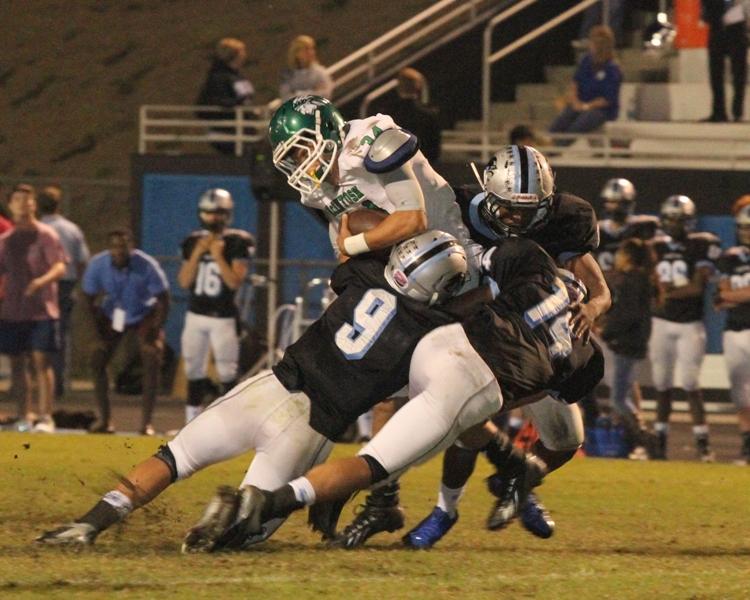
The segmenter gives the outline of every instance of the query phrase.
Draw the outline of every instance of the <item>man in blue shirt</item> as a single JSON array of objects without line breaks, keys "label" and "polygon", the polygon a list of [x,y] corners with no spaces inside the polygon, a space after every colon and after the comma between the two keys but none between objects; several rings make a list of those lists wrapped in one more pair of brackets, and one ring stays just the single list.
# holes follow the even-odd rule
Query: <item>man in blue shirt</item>
[{"label": "man in blue shirt", "polygon": [[164,345],[162,327],[169,309],[169,288],[167,278],[156,260],[140,250],[133,249],[131,234],[125,230],[114,230],[108,234],[109,249],[93,256],[83,276],[82,288],[89,311],[93,318],[96,337],[90,363],[94,374],[95,394],[99,406],[101,422],[92,432],[109,433],[114,431],[110,410],[107,366],[118,346],[127,339],[136,336],[143,367],[143,413],[141,434],[153,435],[154,431],[151,421],[158,387],[158,378]]}]

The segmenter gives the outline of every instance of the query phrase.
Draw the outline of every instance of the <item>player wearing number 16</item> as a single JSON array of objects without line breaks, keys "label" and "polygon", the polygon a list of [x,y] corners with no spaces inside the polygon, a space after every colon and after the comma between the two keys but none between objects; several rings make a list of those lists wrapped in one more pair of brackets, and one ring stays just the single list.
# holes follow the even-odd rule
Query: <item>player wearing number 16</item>
[{"label": "player wearing number 16", "polygon": [[705,351],[706,334],[704,324],[704,293],[708,282],[714,271],[714,263],[722,253],[719,239],[711,233],[694,231],[696,222],[696,210],[694,202],[685,195],[672,195],[663,202],[660,211],[661,227],[664,233],[654,238],[653,245],[656,261],[656,273],[664,301],[653,313],[649,350],[654,386],[657,392],[657,416],[655,427],[659,440],[658,458],[666,458],[668,424],[671,411],[671,391],[676,366],[682,374],[681,387],[685,390],[690,407],[695,441],[699,456],[705,462],[711,462],[714,456],[709,447],[708,429],[699,382],[699,375]]},{"label": "player wearing number 16", "polygon": [[222,395],[232,388],[236,382],[239,346],[235,292],[243,283],[254,248],[254,241],[250,233],[237,229],[229,229],[233,211],[233,198],[227,190],[215,188],[202,193],[198,203],[198,215],[202,228],[193,232],[182,243],[183,260],[178,276],[178,284],[189,291],[189,302],[181,342],[181,349],[188,381],[188,394],[186,408],[186,424],[199,414],[205,397],[211,393],[213,387],[207,376],[208,349],[212,351]]}]

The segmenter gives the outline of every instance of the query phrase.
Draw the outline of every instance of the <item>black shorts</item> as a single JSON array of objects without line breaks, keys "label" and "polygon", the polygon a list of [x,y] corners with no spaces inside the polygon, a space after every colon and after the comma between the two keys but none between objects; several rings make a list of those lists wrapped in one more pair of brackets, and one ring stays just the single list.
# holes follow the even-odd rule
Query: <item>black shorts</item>
[{"label": "black shorts", "polygon": [[22,321],[0,321],[0,354],[16,355],[33,351],[37,351],[50,353],[57,352],[60,348],[59,320],[52,320]]}]

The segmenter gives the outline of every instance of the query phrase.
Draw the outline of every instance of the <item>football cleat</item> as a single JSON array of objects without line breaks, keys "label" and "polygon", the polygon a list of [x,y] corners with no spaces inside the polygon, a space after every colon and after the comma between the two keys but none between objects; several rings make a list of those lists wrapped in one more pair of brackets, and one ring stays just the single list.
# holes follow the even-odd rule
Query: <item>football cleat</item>
[{"label": "football cleat", "polygon": [[491,530],[497,530],[505,528],[518,514],[519,510],[523,508],[532,489],[541,484],[546,471],[546,464],[535,456],[529,455],[526,459],[524,467],[516,473],[506,476],[498,473],[489,477],[487,481],[489,490],[497,499],[487,520],[487,528]]},{"label": "football cleat", "polygon": [[238,490],[229,486],[220,486],[214,496],[210,501],[198,523],[187,532],[181,548],[182,553],[189,553],[212,552],[221,536],[233,525],[237,517],[240,502]]},{"label": "football cleat", "polygon": [[360,510],[353,521],[339,534],[330,542],[329,546],[351,549],[361,546],[372,536],[383,531],[392,532],[404,527],[404,518],[403,511],[399,506],[383,507],[372,506],[368,504],[360,505]]},{"label": "football cleat", "polygon": [[520,511],[520,520],[525,529],[537,537],[547,539],[553,535],[555,528],[555,523],[546,509],[539,501],[536,495],[533,492],[528,495],[527,501]]},{"label": "football cleat", "polygon": [[415,549],[429,549],[449,532],[458,519],[458,512],[452,517],[445,511],[436,506],[431,513],[402,538],[403,543],[408,547]]},{"label": "football cleat", "polygon": [[62,526],[56,529],[45,532],[35,539],[36,542],[50,545],[72,545],[85,546],[92,545],[99,532],[96,529],[93,525],[86,523],[74,522]]},{"label": "football cleat", "polygon": [[701,463],[715,463],[716,459],[715,453],[709,449],[704,450],[699,450],[699,455]]}]

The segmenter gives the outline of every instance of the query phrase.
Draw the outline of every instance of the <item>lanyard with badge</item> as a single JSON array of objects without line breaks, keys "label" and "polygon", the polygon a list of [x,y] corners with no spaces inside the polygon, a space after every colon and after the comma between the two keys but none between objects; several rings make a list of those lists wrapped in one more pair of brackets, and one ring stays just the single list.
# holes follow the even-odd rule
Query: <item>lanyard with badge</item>
[{"label": "lanyard with badge", "polygon": [[115,301],[115,305],[112,316],[111,327],[115,332],[124,332],[126,321],[126,310],[121,306],[122,302],[122,295],[128,282],[130,270],[128,265],[124,270],[116,269],[113,279],[113,283],[117,284],[117,278],[123,270],[124,272],[124,278],[120,278],[119,285],[115,285],[113,297]]}]

